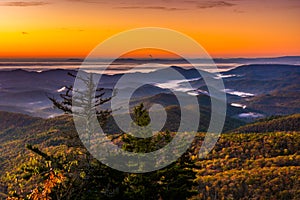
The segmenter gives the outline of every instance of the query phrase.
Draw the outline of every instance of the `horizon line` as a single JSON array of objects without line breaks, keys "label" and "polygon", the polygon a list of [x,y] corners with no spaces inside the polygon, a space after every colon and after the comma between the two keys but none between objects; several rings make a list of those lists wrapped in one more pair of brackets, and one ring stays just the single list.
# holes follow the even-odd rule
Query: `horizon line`
[{"label": "horizon line", "polygon": [[[51,61],[56,62],[54,61],[74,62],[82,62],[87,58],[81,57],[37,57],[39,58],[33,57],[0,57],[0,61],[29,61],[35,61],[39,62],[46,61]],[[214,60],[221,59],[227,60],[225,59],[270,59],[287,58],[300,57],[300,55],[283,55],[281,56],[256,56],[258,57],[252,56],[243,56],[223,57],[210,57]],[[143,57],[131,57],[125,58],[127,57],[121,57],[114,60],[133,60],[142,61],[167,60],[165,61],[170,60],[170,61],[175,60],[185,60],[187,59],[185,58],[180,58],[160,57],[155,58]],[[101,61],[109,60],[113,59],[108,57],[104,58],[98,58],[94,57],[96,58],[92,58],[89,60],[99,60]],[[192,60],[211,59],[209,58],[205,58],[189,57],[191,58],[186,58]]]}]

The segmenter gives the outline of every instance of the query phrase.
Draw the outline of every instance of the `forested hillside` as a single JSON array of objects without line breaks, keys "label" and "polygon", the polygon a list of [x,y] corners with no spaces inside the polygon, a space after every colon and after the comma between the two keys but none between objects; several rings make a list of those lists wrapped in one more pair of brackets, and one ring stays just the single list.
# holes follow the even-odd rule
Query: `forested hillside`
[{"label": "forested hillside", "polygon": [[219,140],[214,149],[206,158],[196,161],[197,168],[196,170],[197,174],[195,180],[197,187],[198,194],[191,199],[300,199],[300,142],[300,132],[272,132],[270,133],[233,134],[224,134]]},{"label": "forested hillside", "polygon": [[[198,151],[204,138],[205,133],[199,133],[188,151],[172,165],[157,171],[144,174],[136,174],[119,172],[107,167],[91,157],[82,145],[73,126],[71,118],[66,116],[45,120],[33,118],[31,123],[15,126],[2,120],[6,125],[2,125],[0,150],[1,154],[0,166],[1,174],[0,195],[4,198],[8,197],[18,199],[30,198],[43,199],[98,199],[216,199],[300,199],[300,132],[294,131],[276,131],[244,133],[226,133],[221,136],[213,150],[204,158],[198,158]],[[154,137],[143,141],[137,140],[125,135],[113,135],[109,137],[118,144],[123,144],[123,149],[131,151],[150,151],[162,147],[171,140],[175,133],[165,132],[158,137]],[[257,122],[256,124],[267,123],[277,120],[288,122],[300,116],[294,115],[281,118],[270,119],[266,121]],[[29,117],[21,115],[18,119],[17,115],[6,114],[1,117],[11,116],[21,121]],[[247,126],[239,129],[246,130]],[[137,144],[142,145],[140,149]]]},{"label": "forested hillside", "polygon": [[249,124],[236,129],[237,130],[235,130],[231,132],[246,133],[251,133],[256,132],[254,133],[262,132],[260,133],[279,131],[300,131],[300,114],[293,114],[295,115],[282,116],[278,116],[270,117],[266,119],[262,119],[254,123]]}]

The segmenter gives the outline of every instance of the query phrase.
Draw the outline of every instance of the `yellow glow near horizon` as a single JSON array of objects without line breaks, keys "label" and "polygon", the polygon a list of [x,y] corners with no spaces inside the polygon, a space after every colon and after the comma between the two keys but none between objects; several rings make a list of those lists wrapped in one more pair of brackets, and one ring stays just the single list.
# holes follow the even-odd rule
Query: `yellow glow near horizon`
[{"label": "yellow glow near horizon", "polygon": [[[55,1],[22,1],[26,3],[7,1],[0,1],[0,57],[29,57],[33,58],[40,57],[85,57],[95,47],[105,39],[122,31],[140,27],[155,26],[173,29],[189,35],[202,45],[212,57],[236,57],[240,56],[251,57],[293,55],[300,55],[300,36],[299,17],[300,5],[298,1],[282,1],[278,0],[266,2],[255,1],[231,1],[220,3],[220,1],[188,1],[184,2],[172,1],[167,2],[158,0],[143,4],[130,0],[125,3],[119,0],[111,2],[107,1],[61,0],[63,1],[53,0]],[[108,52],[104,57],[110,57]],[[188,52],[194,55],[195,52]]]},{"label": "yellow glow near horizon", "polygon": [[149,48],[142,48],[144,49],[139,49],[128,52],[125,54],[120,56],[120,58],[141,58],[158,59],[162,58],[177,59],[183,59],[183,58],[176,54],[172,52],[167,51],[159,49]]}]

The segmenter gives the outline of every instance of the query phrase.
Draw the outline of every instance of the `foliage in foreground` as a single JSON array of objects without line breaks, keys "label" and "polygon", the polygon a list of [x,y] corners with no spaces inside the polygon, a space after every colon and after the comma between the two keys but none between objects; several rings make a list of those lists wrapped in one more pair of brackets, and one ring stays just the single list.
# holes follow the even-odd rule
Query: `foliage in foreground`
[{"label": "foliage in foreground", "polygon": [[[299,153],[300,143],[300,132],[276,132],[262,134],[258,133],[246,134],[223,134],[213,150],[207,157],[200,159],[196,156],[205,134],[198,134],[192,146],[187,153],[176,162],[168,167],[158,171],[144,174],[138,174],[122,173],[111,169],[92,159],[87,163],[87,154],[80,149],[63,146],[51,149],[45,149],[58,161],[48,161],[42,156],[31,155],[30,160],[17,168],[16,172],[11,171],[7,177],[7,182],[10,186],[11,196],[32,197],[38,190],[40,195],[48,192],[48,199],[95,199],[215,199],[300,199],[300,157]],[[56,183],[49,191],[49,185],[55,176]]]},{"label": "foliage in foreground", "polygon": [[192,199],[300,199],[300,156],[299,152],[300,146],[300,136],[299,132],[272,132],[270,133],[229,134],[224,134],[219,140],[214,149],[207,157],[196,162],[197,167],[196,170],[197,174],[195,180],[197,184],[198,195],[195,195]]}]

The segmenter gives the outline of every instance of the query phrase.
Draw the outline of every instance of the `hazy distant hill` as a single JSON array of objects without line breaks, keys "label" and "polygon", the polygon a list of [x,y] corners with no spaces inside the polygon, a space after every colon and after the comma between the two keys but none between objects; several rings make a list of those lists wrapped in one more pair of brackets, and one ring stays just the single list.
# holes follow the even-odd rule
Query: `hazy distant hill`
[{"label": "hazy distant hill", "polygon": [[1,118],[0,127],[0,131],[4,131],[4,130],[12,128],[18,128],[28,126],[41,120],[40,118],[33,117],[23,114],[17,113],[13,113],[0,111],[0,120]]},{"label": "hazy distant hill", "polygon": [[[226,72],[221,73],[227,93],[228,103],[242,104],[238,107],[245,107],[250,110],[243,110],[239,108],[240,113],[236,113],[236,118],[241,118],[239,114],[254,112],[259,114],[259,116],[268,116],[276,114],[291,114],[299,112],[300,104],[299,100],[300,88],[300,67],[294,65],[272,64],[255,64],[241,66]],[[73,85],[74,79],[66,74],[69,73],[76,74],[76,70],[69,70],[57,69],[40,72],[29,72],[21,69],[9,71],[0,71],[0,110],[17,112],[45,118],[59,114],[60,112],[53,109],[51,103],[46,96],[51,96],[58,97],[59,94],[64,92],[63,86],[68,85]],[[183,75],[184,79],[189,81],[192,86],[195,90],[194,93],[203,94],[208,93],[206,85],[204,81],[194,69],[186,69],[179,67],[173,66],[168,68],[162,69],[145,74],[139,73],[130,75],[132,81],[138,83],[149,82],[133,94],[133,102],[137,98],[141,99],[146,98],[157,98],[154,96],[163,93],[170,93],[170,90],[160,87],[156,84],[156,80],[163,80],[174,89],[183,87],[183,84],[177,81],[176,85],[167,81],[174,81],[169,75],[170,70],[175,70]],[[113,87],[123,74],[116,75],[103,75],[98,86],[106,88],[107,95],[111,93]],[[203,72],[207,79],[214,79],[219,78],[215,74]],[[131,83],[121,85],[125,91],[131,89]],[[167,99],[162,99],[163,103],[169,104]],[[196,76],[200,79],[195,80]],[[230,111],[235,108],[229,108]]]},{"label": "hazy distant hill", "polygon": [[[226,89],[227,88],[232,88],[240,91],[253,93],[256,94],[263,94],[278,90],[285,92],[284,90],[291,91],[300,91],[300,66],[290,65],[266,64],[256,64],[254,65],[247,65],[241,66],[223,73],[225,75],[234,75],[233,77],[224,79]],[[295,86],[294,88],[290,86]]]},{"label": "hazy distant hill", "polygon": [[273,92],[259,95],[250,99],[246,102],[249,107],[255,109],[255,110],[259,110],[264,113],[266,113],[270,116],[271,115],[285,115],[289,114],[298,113],[300,112],[300,92],[298,91],[292,91],[284,90],[278,91],[278,90]]},{"label": "hazy distant hill", "polygon": [[[148,108],[154,104],[158,104],[162,105],[167,108],[166,111],[173,111],[174,115],[169,114],[170,117],[174,119],[175,118],[177,119],[175,123],[170,119],[169,119],[168,123],[176,124],[180,123],[180,105],[177,99],[174,95],[166,93],[161,93],[150,97],[136,98],[131,101],[132,106],[142,103]],[[200,120],[201,122],[199,131],[203,131],[207,129],[207,125],[209,124],[211,109],[211,100],[209,96],[203,94],[198,96],[197,96],[200,113],[201,118]],[[245,109],[231,106],[228,103],[227,108],[227,119],[224,131],[232,129],[234,127],[240,126],[244,124],[241,120],[236,119],[233,117],[242,112],[250,112],[254,110]],[[184,100],[181,103],[186,111],[192,114],[190,115],[196,115],[195,110],[195,105],[189,105],[188,100]]]},{"label": "hazy distant hill", "polygon": [[281,114],[283,115],[296,113],[300,113],[300,66],[288,65],[250,65],[242,66],[224,73],[224,75],[234,75],[234,77],[224,79],[225,86],[228,88],[254,94],[254,97],[241,98],[238,102],[245,105],[249,108],[259,111],[268,115],[277,115]]},{"label": "hazy distant hill", "polygon": [[219,63],[239,63],[243,64],[248,63],[259,63],[257,64],[265,63],[274,64],[285,63],[287,64],[294,63],[292,64],[296,63],[300,64],[300,56],[281,56],[283,57],[279,57],[261,58],[216,58],[215,57],[214,62]]}]

